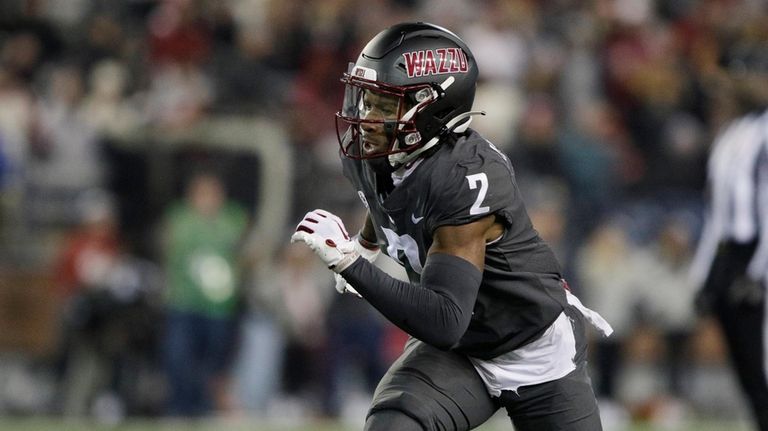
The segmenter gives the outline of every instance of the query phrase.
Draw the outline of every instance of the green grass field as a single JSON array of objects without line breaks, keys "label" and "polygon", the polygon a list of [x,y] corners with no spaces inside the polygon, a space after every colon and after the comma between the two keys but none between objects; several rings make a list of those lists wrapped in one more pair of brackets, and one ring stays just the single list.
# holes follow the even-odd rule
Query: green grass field
[{"label": "green grass field", "polygon": [[[299,425],[279,424],[268,424],[257,421],[245,420],[166,421],[133,420],[117,425],[101,425],[87,422],[40,418],[0,418],[0,431],[145,431],[359,431],[356,427],[333,422],[316,422]],[[751,430],[746,424],[738,422],[708,422],[691,422],[675,426],[645,425],[639,424],[617,429],[606,428],[605,431],[747,431]],[[477,429],[479,431],[512,431],[511,425],[501,420],[495,420]]]}]

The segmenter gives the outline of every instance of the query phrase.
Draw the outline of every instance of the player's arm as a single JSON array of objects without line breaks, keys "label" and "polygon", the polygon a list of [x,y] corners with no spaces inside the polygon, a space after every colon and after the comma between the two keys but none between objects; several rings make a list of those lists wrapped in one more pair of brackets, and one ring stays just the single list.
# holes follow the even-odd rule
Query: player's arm
[{"label": "player's arm", "polygon": [[469,224],[454,226],[442,226],[436,229],[433,238],[433,243],[428,252],[428,261],[430,255],[437,253],[452,255],[470,262],[480,271],[484,269],[485,247],[486,243],[497,238],[503,231],[503,227],[498,223],[493,215],[490,215]]},{"label": "player's arm", "polygon": [[358,249],[363,257],[370,262],[373,262],[379,253],[379,247],[377,243],[377,237],[376,233],[370,212],[367,212],[363,225],[356,238]]},{"label": "player's arm", "polygon": [[369,243],[377,243],[377,237],[373,222],[369,212],[367,212],[365,220],[363,226],[360,231],[361,238]]},{"label": "player's arm", "polygon": [[392,277],[362,259],[358,260],[341,272],[342,276],[357,288],[362,296],[392,322],[413,336],[437,347],[447,349],[456,344],[469,326],[474,305],[482,278],[486,241],[501,229],[492,215],[470,223],[457,226],[443,226],[436,229],[433,236],[433,244],[429,251],[421,278],[421,287],[416,287]]}]

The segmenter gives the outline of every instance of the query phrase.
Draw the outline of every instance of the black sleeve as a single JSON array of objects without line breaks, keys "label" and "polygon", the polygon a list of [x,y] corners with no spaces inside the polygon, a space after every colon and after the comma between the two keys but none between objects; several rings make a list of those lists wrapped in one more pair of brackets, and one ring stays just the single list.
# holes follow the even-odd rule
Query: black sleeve
[{"label": "black sleeve", "polygon": [[428,256],[421,278],[421,286],[417,286],[395,279],[364,259],[359,259],[340,274],[371,304],[393,323],[411,335],[429,344],[442,349],[448,349],[457,343],[468,328],[482,277],[482,273],[471,263],[461,258],[447,254],[435,253]]}]

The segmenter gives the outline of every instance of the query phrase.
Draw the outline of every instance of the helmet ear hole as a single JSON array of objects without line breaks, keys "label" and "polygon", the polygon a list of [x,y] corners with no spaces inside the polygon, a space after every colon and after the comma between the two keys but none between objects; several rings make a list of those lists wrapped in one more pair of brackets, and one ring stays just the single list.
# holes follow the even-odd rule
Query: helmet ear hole
[{"label": "helmet ear hole", "polygon": [[428,88],[424,88],[414,93],[412,98],[416,101],[414,102],[420,103],[426,100],[430,97],[432,96],[432,90]]}]

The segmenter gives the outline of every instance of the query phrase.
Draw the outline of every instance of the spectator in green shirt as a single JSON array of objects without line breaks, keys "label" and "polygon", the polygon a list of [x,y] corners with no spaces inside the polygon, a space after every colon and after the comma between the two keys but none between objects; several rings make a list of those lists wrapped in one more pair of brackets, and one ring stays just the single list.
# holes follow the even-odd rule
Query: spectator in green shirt
[{"label": "spectator in green shirt", "polygon": [[202,416],[221,406],[226,390],[226,377],[236,337],[240,279],[239,263],[241,247],[248,225],[248,214],[241,206],[229,200],[221,179],[211,173],[201,173],[192,177],[187,186],[185,200],[173,204],[166,213],[164,254],[167,279],[167,329],[164,347],[169,384],[168,414],[172,416]]}]

